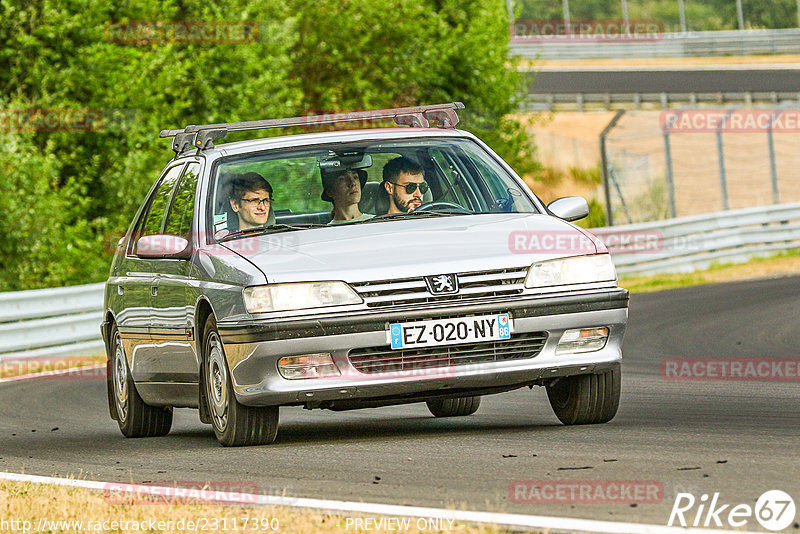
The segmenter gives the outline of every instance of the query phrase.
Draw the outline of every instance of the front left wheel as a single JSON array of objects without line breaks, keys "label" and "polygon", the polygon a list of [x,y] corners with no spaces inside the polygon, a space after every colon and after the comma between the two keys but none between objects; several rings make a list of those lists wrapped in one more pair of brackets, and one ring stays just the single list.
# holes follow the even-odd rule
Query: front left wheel
[{"label": "front left wheel", "polygon": [[255,407],[242,405],[236,399],[223,347],[218,334],[214,316],[208,316],[204,330],[203,351],[203,381],[208,411],[217,439],[222,446],[240,446],[265,445],[274,442],[277,434],[279,414],[279,406]]},{"label": "front left wheel", "polygon": [[109,358],[107,370],[110,378],[108,382],[109,394],[109,402],[113,403],[112,412],[115,416],[120,429],[123,435],[128,438],[153,437],[166,435],[170,431],[173,419],[173,413],[172,408],[147,405],[138,394],[128,366],[127,361],[117,327],[113,324],[109,339]]},{"label": "front left wheel", "polygon": [[619,367],[605,372],[596,374],[588,374],[564,377],[554,384],[547,387],[547,393],[552,408],[555,414],[562,423],[566,425],[605,423],[613,419],[617,412],[620,398],[621,372]]}]

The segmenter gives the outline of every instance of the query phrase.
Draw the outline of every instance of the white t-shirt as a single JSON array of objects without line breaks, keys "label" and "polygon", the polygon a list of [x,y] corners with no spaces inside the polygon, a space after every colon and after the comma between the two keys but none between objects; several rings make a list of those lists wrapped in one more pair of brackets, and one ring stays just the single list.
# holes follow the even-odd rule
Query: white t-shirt
[{"label": "white t-shirt", "polygon": [[344,224],[363,221],[368,220],[374,217],[375,215],[367,213],[363,213],[363,214],[359,216],[352,219],[346,220],[339,220],[333,219],[327,224],[331,225],[335,225]]}]

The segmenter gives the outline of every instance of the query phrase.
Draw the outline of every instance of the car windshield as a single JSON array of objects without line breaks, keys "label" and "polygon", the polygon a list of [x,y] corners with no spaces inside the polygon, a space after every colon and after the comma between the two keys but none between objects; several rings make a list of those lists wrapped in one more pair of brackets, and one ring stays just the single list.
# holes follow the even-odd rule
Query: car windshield
[{"label": "car windshield", "polygon": [[348,224],[372,224],[407,218],[503,213],[537,213],[538,209],[521,187],[487,151],[470,139],[448,138],[427,138],[410,140],[339,143],[300,149],[253,153],[223,158],[215,167],[212,183],[213,226],[215,238],[226,240],[251,234],[291,231]]}]

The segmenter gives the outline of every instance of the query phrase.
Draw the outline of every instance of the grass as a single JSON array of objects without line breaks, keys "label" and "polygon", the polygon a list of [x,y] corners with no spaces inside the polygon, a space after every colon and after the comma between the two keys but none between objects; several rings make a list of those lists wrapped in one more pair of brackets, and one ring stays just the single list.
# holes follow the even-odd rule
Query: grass
[{"label": "grass", "polygon": [[756,258],[744,263],[712,264],[709,269],[683,274],[665,274],[649,276],[620,277],[620,285],[633,292],[640,293],[695,286],[704,284],[726,282],[769,277],[775,277],[791,275],[800,275],[800,248],[763,258]]},{"label": "grass", "polygon": [[[141,496],[131,496],[131,502],[111,491],[103,492],[54,485],[0,481],[0,521],[26,521],[30,523],[0,524],[0,531],[36,531],[40,521],[50,521],[44,531],[56,533],[89,532],[242,532],[338,533],[356,532],[356,518],[379,521],[381,516],[366,516],[346,513],[336,514],[285,507],[233,506],[209,504],[178,504],[148,500],[144,501]],[[491,525],[473,525],[455,521],[450,529],[447,521],[443,520],[444,529],[418,528],[416,518],[407,518],[410,528],[401,530],[409,533],[434,532],[489,534],[507,532]],[[384,528],[372,528],[376,523],[370,522],[369,532],[396,532],[397,522],[392,529],[389,523],[384,523]],[[191,529],[187,526],[190,521],[209,527]],[[55,521],[78,521],[82,524],[54,524]]]}]

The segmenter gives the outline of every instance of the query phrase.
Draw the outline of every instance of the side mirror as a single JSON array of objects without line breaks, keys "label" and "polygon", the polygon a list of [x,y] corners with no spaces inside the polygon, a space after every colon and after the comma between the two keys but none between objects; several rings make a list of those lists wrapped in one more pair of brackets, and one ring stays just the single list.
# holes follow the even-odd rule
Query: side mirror
[{"label": "side mirror", "polygon": [[152,259],[188,259],[191,253],[189,247],[189,243],[187,239],[172,235],[159,234],[146,236],[139,238],[137,242],[136,255],[141,258]]},{"label": "side mirror", "polygon": [[587,201],[581,197],[573,196],[560,198],[553,201],[546,207],[556,216],[567,221],[573,221],[581,219],[589,215],[589,207]]}]

